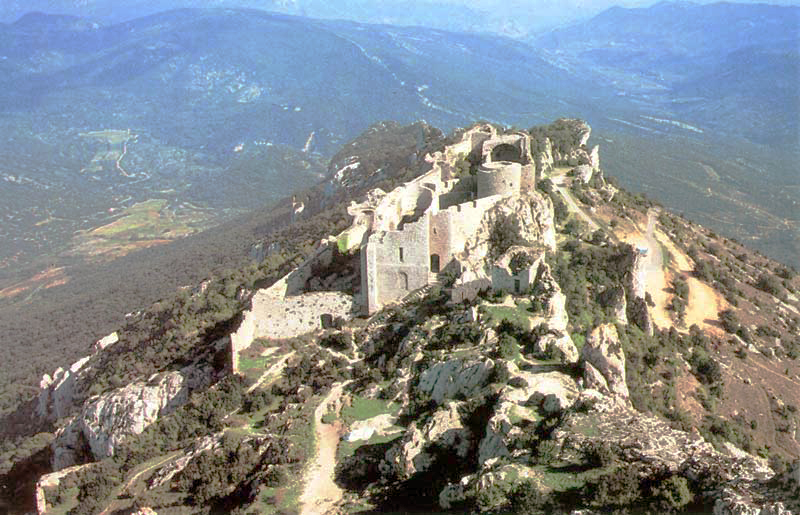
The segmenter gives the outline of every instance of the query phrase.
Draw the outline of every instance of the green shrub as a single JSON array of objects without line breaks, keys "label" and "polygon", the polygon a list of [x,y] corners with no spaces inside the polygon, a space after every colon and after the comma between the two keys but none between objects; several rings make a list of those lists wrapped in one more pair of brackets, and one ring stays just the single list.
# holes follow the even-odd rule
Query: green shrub
[{"label": "green shrub", "polygon": [[602,476],[596,480],[591,482],[587,486],[587,493],[593,505],[600,507],[627,507],[640,499],[641,493],[638,473],[638,469],[632,465],[625,465],[615,469],[611,472]]},{"label": "green shrub", "polygon": [[518,483],[511,493],[509,497],[512,512],[517,515],[528,515],[539,511],[546,507],[547,503],[547,497],[540,489],[538,484],[534,481],[529,480]]}]

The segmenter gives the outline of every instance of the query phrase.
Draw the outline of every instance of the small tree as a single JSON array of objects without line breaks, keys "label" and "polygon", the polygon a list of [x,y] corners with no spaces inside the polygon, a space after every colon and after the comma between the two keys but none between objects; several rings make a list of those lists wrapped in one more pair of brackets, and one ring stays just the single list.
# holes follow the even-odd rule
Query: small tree
[{"label": "small tree", "polygon": [[731,310],[725,310],[718,313],[719,318],[720,322],[727,333],[736,334],[740,327],[740,322],[736,314]]}]

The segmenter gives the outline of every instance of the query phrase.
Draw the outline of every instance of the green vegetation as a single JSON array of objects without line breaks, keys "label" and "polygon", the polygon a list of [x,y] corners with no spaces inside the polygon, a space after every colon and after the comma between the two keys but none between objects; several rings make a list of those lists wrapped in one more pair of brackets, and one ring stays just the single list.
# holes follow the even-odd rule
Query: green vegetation
[{"label": "green vegetation", "polygon": [[503,255],[509,248],[515,245],[520,245],[526,243],[520,236],[520,231],[515,222],[511,217],[500,217],[494,223],[490,230],[489,239],[489,254],[492,259],[496,259]]},{"label": "green vegetation", "polygon": [[528,299],[515,299],[515,306],[482,304],[479,308],[480,312],[485,316],[486,323],[490,326],[495,326],[505,321],[507,321],[528,331],[532,330],[531,321],[532,302]]},{"label": "green vegetation", "polygon": [[354,396],[350,405],[342,408],[340,415],[345,424],[349,425],[356,421],[365,420],[372,418],[379,415],[397,413],[401,407],[395,403],[379,399],[372,399],[359,396]]}]

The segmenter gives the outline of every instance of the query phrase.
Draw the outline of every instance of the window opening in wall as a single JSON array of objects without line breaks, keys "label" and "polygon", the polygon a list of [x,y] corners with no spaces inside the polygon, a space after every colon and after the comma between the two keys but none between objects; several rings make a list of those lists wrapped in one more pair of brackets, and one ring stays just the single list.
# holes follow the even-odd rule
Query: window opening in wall
[{"label": "window opening in wall", "polygon": [[520,293],[520,281],[519,279],[515,279],[514,281],[514,285],[515,293]]},{"label": "window opening in wall", "polygon": [[400,247],[399,250],[399,260],[400,262],[404,262],[404,251],[403,247]]},{"label": "window opening in wall", "polygon": [[431,265],[430,263],[431,272],[434,273],[439,273],[440,271],[440,259],[439,255],[434,254],[430,256]]}]

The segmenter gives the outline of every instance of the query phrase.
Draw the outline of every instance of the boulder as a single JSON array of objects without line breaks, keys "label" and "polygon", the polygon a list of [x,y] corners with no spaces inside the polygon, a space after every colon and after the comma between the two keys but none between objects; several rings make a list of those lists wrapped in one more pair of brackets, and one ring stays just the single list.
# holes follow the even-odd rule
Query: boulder
[{"label": "boulder", "polygon": [[583,183],[587,184],[591,181],[593,174],[595,170],[592,166],[587,164],[577,166],[574,170],[575,177]]},{"label": "boulder", "polygon": [[386,476],[392,476],[404,480],[409,478],[418,472],[428,470],[433,463],[433,457],[427,450],[433,443],[440,449],[445,448],[460,458],[466,458],[470,446],[471,432],[464,426],[458,411],[459,407],[462,403],[451,402],[436,410],[431,417],[420,427],[415,423],[411,425],[400,442],[387,451],[384,460],[380,466],[381,473]]},{"label": "boulder", "polygon": [[459,394],[470,398],[487,384],[495,368],[495,363],[491,359],[479,360],[470,360],[456,359],[448,361],[435,363],[419,375],[418,390],[430,395],[433,400],[440,404],[447,399],[453,399]]},{"label": "boulder", "polygon": [[558,356],[561,362],[567,364],[576,363],[579,359],[580,355],[574,343],[569,335],[565,333],[558,335],[559,334],[548,333],[537,340],[534,349],[537,354],[548,356]]},{"label": "boulder", "polygon": [[105,349],[119,341],[119,337],[117,332],[112,332],[112,333],[97,341],[93,344],[92,349],[93,354]]},{"label": "boulder", "polygon": [[581,361],[594,367],[605,380],[610,394],[626,399],[630,398],[626,381],[625,358],[615,325],[609,324],[604,324],[591,331],[587,338],[581,353]]}]

